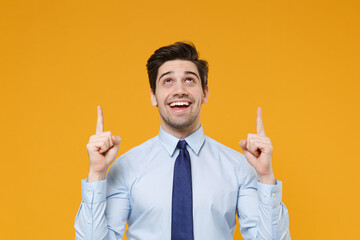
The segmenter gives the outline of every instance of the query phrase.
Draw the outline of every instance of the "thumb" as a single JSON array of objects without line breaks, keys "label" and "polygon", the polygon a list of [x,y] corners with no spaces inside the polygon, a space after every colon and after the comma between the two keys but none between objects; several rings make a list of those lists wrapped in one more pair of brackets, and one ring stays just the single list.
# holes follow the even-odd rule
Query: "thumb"
[{"label": "thumb", "polygon": [[240,147],[241,147],[243,152],[247,150],[246,148],[247,142],[247,140],[241,140],[239,143]]},{"label": "thumb", "polygon": [[255,166],[256,158],[257,160],[256,156],[255,156],[250,152],[249,151],[246,147],[247,145],[247,140],[241,140],[239,144],[242,149],[244,155],[247,160],[250,164],[251,165],[254,167]]},{"label": "thumb", "polygon": [[112,143],[113,141],[114,146],[118,147],[120,145],[121,139],[119,136],[116,136],[112,135],[111,137]]}]

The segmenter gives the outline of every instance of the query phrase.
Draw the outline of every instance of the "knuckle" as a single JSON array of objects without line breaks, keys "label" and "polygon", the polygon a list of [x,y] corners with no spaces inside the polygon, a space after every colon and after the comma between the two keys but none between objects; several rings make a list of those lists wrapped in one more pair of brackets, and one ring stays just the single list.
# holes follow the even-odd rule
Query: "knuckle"
[{"label": "knuckle", "polygon": [[88,149],[89,150],[93,148],[93,144],[89,143],[86,145],[87,150]]},{"label": "knuckle", "polygon": [[99,138],[104,137],[105,133],[98,133],[100,134],[96,134],[96,138],[97,137]]},{"label": "knuckle", "polygon": [[256,134],[248,133],[247,137],[249,138],[253,138],[257,135]]}]

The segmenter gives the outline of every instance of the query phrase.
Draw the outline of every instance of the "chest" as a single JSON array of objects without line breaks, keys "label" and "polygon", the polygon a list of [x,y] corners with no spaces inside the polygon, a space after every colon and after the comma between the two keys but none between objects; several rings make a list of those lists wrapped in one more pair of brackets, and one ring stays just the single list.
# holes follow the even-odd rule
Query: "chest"
[{"label": "chest", "polygon": [[[224,167],[221,163],[212,162],[211,164],[203,160],[192,156],[191,164],[192,178],[193,202],[193,209],[194,215],[200,215],[232,213],[235,217],[238,189],[238,185],[235,171],[228,167]],[[167,159],[153,162],[153,165],[145,169],[139,174],[132,179],[130,191],[130,201],[132,214],[137,216],[149,213],[170,217],[172,204],[173,172],[175,159],[171,160]]]}]

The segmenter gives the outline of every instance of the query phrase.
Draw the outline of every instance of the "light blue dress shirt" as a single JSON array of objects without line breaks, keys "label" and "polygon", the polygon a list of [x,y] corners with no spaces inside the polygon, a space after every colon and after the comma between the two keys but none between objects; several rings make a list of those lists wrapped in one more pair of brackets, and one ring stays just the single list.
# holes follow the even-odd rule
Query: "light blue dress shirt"
[{"label": "light blue dress shirt", "polygon": [[[86,179],[82,180],[82,202],[75,219],[76,239],[96,240],[107,239],[123,239],[126,222],[129,224],[126,233],[128,240],[171,240],[172,181],[173,177],[174,163],[179,151],[176,146],[179,139],[160,129],[159,135],[132,149],[117,159],[109,171],[106,180],[98,182],[88,183]],[[244,239],[257,239],[276,240],[290,239],[288,211],[281,201],[282,195],[282,185],[281,181],[276,181],[276,185],[266,185],[258,182],[255,170],[247,161],[243,155],[204,135],[202,126],[197,131],[185,138],[191,161],[193,198],[194,240],[232,240],[236,224],[236,214],[238,214],[241,233]]]}]

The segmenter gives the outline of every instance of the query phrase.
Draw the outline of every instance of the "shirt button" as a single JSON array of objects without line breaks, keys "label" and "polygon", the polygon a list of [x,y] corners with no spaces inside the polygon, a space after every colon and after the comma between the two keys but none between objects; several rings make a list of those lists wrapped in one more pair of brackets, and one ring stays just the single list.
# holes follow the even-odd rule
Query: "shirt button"
[{"label": "shirt button", "polygon": [[272,223],[273,225],[277,225],[275,224],[278,222],[274,221]]},{"label": "shirt button", "polygon": [[90,224],[90,220],[88,220],[87,223]]},{"label": "shirt button", "polygon": [[91,196],[93,194],[91,193],[93,192],[89,191],[87,192],[88,196]]},{"label": "shirt button", "polygon": [[265,193],[262,195],[265,197],[267,197],[267,194]]},{"label": "shirt button", "polygon": [[97,193],[97,194],[101,194],[101,192],[98,188]]},{"label": "shirt button", "polygon": [[273,192],[271,196],[274,197],[277,195],[274,193]]}]

